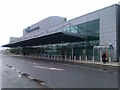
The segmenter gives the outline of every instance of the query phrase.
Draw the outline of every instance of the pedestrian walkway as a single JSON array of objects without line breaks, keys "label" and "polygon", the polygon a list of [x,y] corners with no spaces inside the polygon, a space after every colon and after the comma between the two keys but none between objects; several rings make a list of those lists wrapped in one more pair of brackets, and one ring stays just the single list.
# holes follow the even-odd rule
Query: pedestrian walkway
[{"label": "pedestrian walkway", "polygon": [[95,64],[101,65],[112,66],[120,66],[119,62],[105,63],[107,64],[105,64],[101,62],[93,62],[89,60],[90,61],[78,61],[78,62],[82,63]]},{"label": "pedestrian walkway", "polygon": [[[96,60],[80,60],[82,59],[78,60],[74,58],[73,60],[65,57],[64,55],[64,58],[60,58],[63,56],[60,56],[56,55],[58,56],[52,55],[54,56],[40,55],[34,55],[36,56],[32,55],[27,55],[24,57],[28,57],[37,58],[43,59],[46,60],[44,59],[48,60],[61,61],[70,62],[79,63],[92,64],[104,65],[109,66],[113,66],[117,67],[120,66],[120,62],[110,62],[105,64],[101,61],[96,61],[98,60],[94,61]],[[24,56],[22,55],[11,55],[14,56]]]}]

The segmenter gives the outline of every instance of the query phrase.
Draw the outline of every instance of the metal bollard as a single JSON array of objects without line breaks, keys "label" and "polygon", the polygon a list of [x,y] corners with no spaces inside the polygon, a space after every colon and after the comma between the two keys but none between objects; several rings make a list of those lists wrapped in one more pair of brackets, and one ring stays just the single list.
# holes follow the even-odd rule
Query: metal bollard
[{"label": "metal bollard", "polygon": [[94,55],[93,57],[93,63],[94,61]]},{"label": "metal bollard", "polygon": [[66,54],[65,56],[65,62],[67,59]]},{"label": "metal bollard", "polygon": [[58,59],[58,54],[57,56],[57,61]]},{"label": "metal bollard", "polygon": [[71,60],[71,56],[69,56],[69,60]]},{"label": "metal bollard", "polygon": [[86,57],[86,62],[87,60],[87,55]]},{"label": "metal bollard", "polygon": [[59,60],[61,60],[61,56],[59,54]]},{"label": "metal bollard", "polygon": [[81,61],[81,56],[79,56],[79,60]]},{"label": "metal bollard", "polygon": [[62,60],[62,54],[60,59]]},{"label": "metal bollard", "polygon": [[55,56],[54,54],[53,57],[53,61],[55,57]]},{"label": "metal bollard", "polygon": [[55,60],[55,55],[53,55],[53,60]]},{"label": "metal bollard", "polygon": [[51,61],[52,59],[52,54],[51,56]]},{"label": "metal bollard", "polygon": [[100,61],[102,64],[102,58],[100,56]]},{"label": "metal bollard", "polygon": [[43,55],[43,60],[45,56],[46,55]]},{"label": "metal bollard", "polygon": [[54,55],[54,60],[56,60],[56,55]]},{"label": "metal bollard", "polygon": [[44,56],[44,59],[46,59],[46,53]]},{"label": "metal bollard", "polygon": [[109,57],[109,64],[111,64],[111,57]]},{"label": "metal bollard", "polygon": [[76,56],[74,56],[74,61],[76,61]]},{"label": "metal bollard", "polygon": [[47,58],[49,59],[49,53]]}]

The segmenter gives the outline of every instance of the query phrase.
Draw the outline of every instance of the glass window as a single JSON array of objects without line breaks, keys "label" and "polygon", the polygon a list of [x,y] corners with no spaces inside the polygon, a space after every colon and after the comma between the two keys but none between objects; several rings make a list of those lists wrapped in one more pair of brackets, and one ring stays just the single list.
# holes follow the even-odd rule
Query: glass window
[{"label": "glass window", "polygon": [[68,32],[75,33],[79,33],[79,35],[89,37],[87,38],[91,37],[91,39],[94,39],[92,40],[96,39],[95,40],[98,39],[99,39],[99,19],[95,19],[97,20],[90,21],[80,24],[68,27],[63,30]]}]

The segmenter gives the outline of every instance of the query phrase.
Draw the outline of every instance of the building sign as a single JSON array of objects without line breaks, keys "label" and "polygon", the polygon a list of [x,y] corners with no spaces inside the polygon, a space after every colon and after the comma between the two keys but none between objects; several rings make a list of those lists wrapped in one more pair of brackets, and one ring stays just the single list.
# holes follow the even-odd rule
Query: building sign
[{"label": "building sign", "polygon": [[29,33],[31,32],[39,29],[39,27],[36,27],[32,29],[29,27],[27,29],[26,27],[26,32]]}]

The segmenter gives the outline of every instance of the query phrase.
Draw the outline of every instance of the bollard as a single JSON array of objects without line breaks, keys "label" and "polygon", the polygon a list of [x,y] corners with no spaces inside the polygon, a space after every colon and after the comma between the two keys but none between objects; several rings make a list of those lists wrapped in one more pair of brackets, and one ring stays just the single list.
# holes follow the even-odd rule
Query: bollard
[{"label": "bollard", "polygon": [[43,55],[43,59],[45,59],[45,55]]},{"label": "bollard", "polygon": [[54,59],[54,55],[52,55],[52,61]]},{"label": "bollard", "polygon": [[93,63],[94,61],[94,55],[93,57]]},{"label": "bollard", "polygon": [[46,60],[47,58],[47,53],[46,55]]},{"label": "bollard", "polygon": [[43,55],[43,60],[44,58],[44,53]]},{"label": "bollard", "polygon": [[47,55],[46,53],[46,60],[48,56]]},{"label": "bollard", "polygon": [[109,64],[111,64],[111,57],[109,57]]},{"label": "bollard", "polygon": [[100,61],[102,64],[102,57],[100,57]]},{"label": "bollard", "polygon": [[46,59],[48,59],[48,55],[46,53]]},{"label": "bollard", "polygon": [[52,55],[52,61],[54,59],[54,55]]},{"label": "bollard", "polygon": [[60,55],[58,55],[58,60],[60,60]]},{"label": "bollard", "polygon": [[58,59],[58,54],[57,56],[57,61]]},{"label": "bollard", "polygon": [[81,61],[81,56],[79,56],[79,60]]},{"label": "bollard", "polygon": [[87,55],[86,57],[86,62],[87,60]]},{"label": "bollard", "polygon": [[51,61],[52,59],[52,54],[51,56]]},{"label": "bollard", "polygon": [[65,56],[65,62],[67,59],[66,54]]},{"label": "bollard", "polygon": [[53,60],[55,60],[55,55],[53,55]]},{"label": "bollard", "polygon": [[49,53],[48,55],[48,59],[50,59]]},{"label": "bollard", "polygon": [[42,59],[42,55],[41,53],[41,57]]},{"label": "bollard", "polygon": [[69,60],[71,60],[71,56],[69,56]]},{"label": "bollard", "polygon": [[56,55],[54,55],[54,60],[56,60]]},{"label": "bollard", "polygon": [[44,59],[46,59],[46,55],[44,53]]},{"label": "bollard", "polygon": [[76,61],[76,56],[74,56],[74,61]]},{"label": "bollard", "polygon": [[61,61],[62,59],[62,54],[61,56]]},{"label": "bollard", "polygon": [[58,55],[58,60],[60,60],[60,55]]}]

